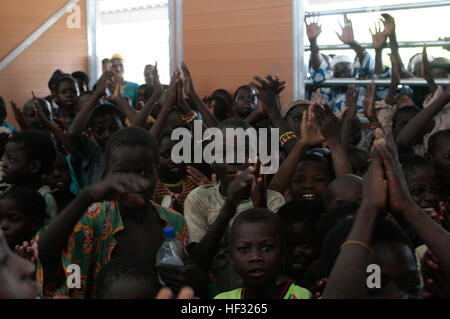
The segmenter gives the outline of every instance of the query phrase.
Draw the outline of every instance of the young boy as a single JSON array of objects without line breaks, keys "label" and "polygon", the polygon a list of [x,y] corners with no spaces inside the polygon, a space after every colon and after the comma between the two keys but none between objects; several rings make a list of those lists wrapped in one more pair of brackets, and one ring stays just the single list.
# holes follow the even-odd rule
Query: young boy
[{"label": "young boy", "polygon": [[[177,213],[163,208],[150,201],[158,175],[159,154],[157,141],[147,132],[140,128],[132,127],[116,131],[108,141],[105,152],[108,176],[100,183],[86,187],[79,195],[49,226],[43,233],[37,236],[39,254],[38,271],[38,279],[44,296],[52,295],[58,290],[75,298],[91,298],[93,294],[94,282],[97,274],[101,267],[118,257],[134,258],[151,265],[155,264],[156,253],[163,241],[163,226],[173,226],[183,246],[187,240],[187,227],[183,216]],[[74,263],[80,265],[81,279],[81,288],[71,289],[65,283],[65,268]]]},{"label": "young boy", "polygon": [[159,286],[156,273],[152,265],[145,264],[135,259],[129,259],[119,258],[113,260],[109,263],[101,268],[97,276],[95,283],[95,299],[154,299],[158,291]]},{"label": "young boy", "polygon": [[241,213],[234,221],[231,228],[230,243],[230,250],[233,266],[236,271],[242,279],[243,283],[242,288],[235,289],[231,291],[221,293],[214,298],[216,299],[311,299],[311,293],[307,290],[295,285],[292,280],[281,275],[282,266],[286,259],[286,235],[284,226],[279,217],[275,214],[264,208],[253,208]]},{"label": "young boy", "polygon": [[59,111],[58,118],[68,124],[69,126],[75,117],[77,110],[75,109],[77,100],[77,96],[79,95],[79,91],[76,80],[72,76],[68,74],[63,74],[57,78],[56,87],[55,102],[58,106]]},{"label": "young boy", "polygon": [[287,237],[287,256],[284,271],[286,275],[293,279],[295,283],[304,286],[303,281],[303,277],[307,268],[317,257],[317,249],[315,241],[316,233],[316,224],[322,214],[320,205],[310,201],[300,200],[302,201],[294,200],[284,205],[279,209],[278,214],[282,221],[286,229]]},{"label": "young boy", "polygon": [[46,204],[44,198],[36,191],[26,188],[14,187],[11,190],[0,195],[0,225],[9,246],[12,250],[15,249],[16,245],[21,245],[25,241],[30,241],[35,235],[38,230],[44,225],[44,221],[46,217]]},{"label": "young boy", "polygon": [[238,88],[235,92],[234,97],[234,105],[232,110],[233,116],[239,118],[244,119],[252,112],[256,109],[256,105],[258,104],[257,99],[256,92],[251,86],[247,85],[243,85]]},{"label": "young boy", "polygon": [[[261,187],[255,187],[252,195],[250,180],[255,172],[250,173],[249,170],[255,171],[246,163],[214,163],[213,167],[220,182],[216,185],[203,185],[190,192],[185,201],[184,214],[189,228],[190,246],[192,247],[191,256],[203,269],[211,271],[217,283],[219,291],[233,290],[241,285],[241,280],[231,267],[228,251],[229,247],[227,233],[228,227],[236,211],[241,212],[247,209],[260,205],[276,212],[286,201],[281,193]],[[241,128],[246,129],[251,126],[242,119],[230,118],[219,123],[218,127],[225,137],[226,128]],[[239,184],[242,179],[246,181],[246,188]],[[257,200],[262,196],[266,196],[266,201]],[[247,152],[250,146],[246,143]],[[233,197],[238,199],[233,202]]]},{"label": "young boy", "polygon": [[46,212],[49,218],[46,220],[46,224],[58,214],[57,206],[55,201],[48,186],[44,184],[42,175],[49,171],[56,157],[56,149],[51,139],[43,133],[35,131],[28,131],[23,133],[14,133],[6,145],[4,159],[2,164],[3,182],[9,185],[6,190],[16,187],[30,188],[38,191],[44,198],[47,205]]}]

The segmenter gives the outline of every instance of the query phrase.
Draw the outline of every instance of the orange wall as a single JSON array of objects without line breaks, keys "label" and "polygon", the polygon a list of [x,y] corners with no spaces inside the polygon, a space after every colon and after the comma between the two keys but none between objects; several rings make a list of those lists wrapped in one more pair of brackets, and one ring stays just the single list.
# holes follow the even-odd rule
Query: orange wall
[{"label": "orange wall", "polygon": [[199,95],[208,94],[218,88],[226,88],[232,95],[236,88],[253,80],[253,76],[278,73],[281,79],[287,81],[287,86],[281,97],[283,105],[292,99],[292,84],[293,70],[292,57],[292,0],[226,0],[188,0],[183,2],[183,54],[184,60],[190,68]]},{"label": "orange wall", "polygon": [[[66,22],[71,13],[66,13],[38,39],[5,68],[0,73],[0,94],[7,104],[8,115],[7,121],[17,127],[9,102],[10,97],[14,99],[20,108],[31,96],[31,89],[35,92],[37,96],[43,97],[49,94],[48,81],[53,71],[58,68],[68,73],[79,70],[87,72],[88,67],[85,0],[77,2],[81,9],[81,29],[71,29],[67,27]],[[0,60],[8,54],[49,18],[68,2],[67,0],[2,0],[0,14]]]}]

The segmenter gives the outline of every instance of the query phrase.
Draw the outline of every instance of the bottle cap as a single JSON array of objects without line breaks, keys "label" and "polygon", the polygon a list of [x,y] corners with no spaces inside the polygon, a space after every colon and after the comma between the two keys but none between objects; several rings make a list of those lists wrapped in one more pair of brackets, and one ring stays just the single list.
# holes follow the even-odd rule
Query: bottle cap
[{"label": "bottle cap", "polygon": [[175,238],[175,232],[174,227],[170,226],[167,226],[163,228],[163,232],[165,240],[166,239],[171,239]]}]

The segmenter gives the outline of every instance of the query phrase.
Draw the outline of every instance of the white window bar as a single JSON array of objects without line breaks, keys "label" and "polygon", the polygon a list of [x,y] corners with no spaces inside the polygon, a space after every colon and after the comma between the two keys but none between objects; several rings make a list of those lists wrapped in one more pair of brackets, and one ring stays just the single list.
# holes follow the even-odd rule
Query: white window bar
[{"label": "white window bar", "polygon": [[[398,42],[398,46],[401,47],[405,48],[410,47],[423,47],[424,44],[427,44],[427,47],[435,47],[448,46],[450,45],[450,41],[412,41],[408,42]],[[351,49],[348,45],[342,44],[337,44],[335,45],[320,45],[320,50],[340,50]],[[360,45],[364,48],[373,48],[373,45],[370,43],[361,43]],[[306,51],[307,51],[311,50],[309,45],[304,47]]]},{"label": "white window bar", "polygon": [[[333,86],[348,85],[354,84],[360,86],[365,86],[369,85],[373,80],[377,86],[389,86],[391,82],[391,79],[380,79],[374,80],[370,79],[364,80],[360,80],[352,78],[335,78],[337,79],[332,79],[320,82],[321,83],[315,83],[311,80],[305,80],[305,85],[310,86],[312,85],[329,87]],[[426,80],[419,78],[412,78],[408,79],[401,79],[400,84],[404,85],[413,86],[428,86]],[[450,85],[450,79],[433,79],[437,86],[438,85],[446,86]]]},{"label": "white window bar", "polygon": [[430,2],[410,3],[391,5],[368,7],[354,8],[344,9],[330,10],[313,12],[305,12],[305,15],[318,14],[321,16],[330,15],[348,14],[359,13],[375,12],[382,11],[389,11],[398,10],[413,9],[428,8],[435,7],[446,6],[450,5],[450,1],[434,1]]}]

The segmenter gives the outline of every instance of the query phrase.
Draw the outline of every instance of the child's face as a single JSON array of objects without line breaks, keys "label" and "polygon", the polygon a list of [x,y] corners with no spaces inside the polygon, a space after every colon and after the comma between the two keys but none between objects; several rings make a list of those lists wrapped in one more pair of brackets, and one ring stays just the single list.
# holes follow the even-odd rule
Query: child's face
[{"label": "child's face", "polygon": [[300,134],[300,129],[303,113],[308,107],[307,105],[298,105],[294,107],[287,113],[286,118],[286,120],[290,127],[299,138]]},{"label": "child's face", "polygon": [[287,225],[286,225],[288,244],[286,267],[287,273],[291,278],[295,279],[304,272],[309,265],[313,260],[315,253],[313,244],[314,238],[314,225],[306,221],[300,221]]},{"label": "child's face", "polygon": [[155,288],[153,288],[151,284],[146,281],[136,279],[132,278],[123,279],[119,279],[108,283],[105,291],[101,297],[101,299],[150,299],[155,297]]},{"label": "child's face", "polygon": [[[155,185],[158,178],[157,170],[157,166],[152,159],[151,149],[147,147],[141,146],[132,147],[128,146],[123,146],[117,148],[113,151],[109,160],[108,171],[109,174],[125,174],[132,173],[137,174],[148,180],[150,183],[150,187],[141,194],[135,194],[141,198],[151,199],[153,195]],[[134,206],[142,201],[138,200],[133,200],[134,195],[130,195],[128,200],[124,201],[123,203],[129,206]]]},{"label": "child's face", "polygon": [[4,159],[2,165],[3,181],[9,184],[21,184],[24,180],[26,176],[29,172],[29,167],[30,163],[26,155],[24,150],[23,145],[13,142],[8,142],[5,148]]},{"label": "child's face", "polygon": [[436,140],[436,142],[434,154],[432,154],[432,162],[436,171],[437,175],[446,185],[450,185],[450,137],[448,134],[440,137]]},{"label": "child's face", "polygon": [[[32,102],[28,102],[24,105],[23,112],[24,116],[30,124],[40,123],[39,122],[36,112],[33,106]],[[52,119],[51,113],[52,115],[51,107],[50,105],[44,102],[45,103],[40,103],[38,99],[39,106],[42,110],[47,119],[51,121]]]},{"label": "child's face", "polygon": [[7,243],[2,231],[0,229],[0,299],[32,299],[37,297],[38,293],[38,287],[34,278],[34,274],[35,268],[34,264],[24,259],[12,252]]},{"label": "child's face", "polygon": [[283,257],[280,240],[274,225],[261,222],[244,223],[234,229],[234,233],[232,237],[231,255],[234,268],[238,274],[243,280],[245,286],[255,287],[275,284],[277,275],[281,267],[283,261]]},{"label": "child's face", "polygon": [[292,199],[307,200],[313,200],[318,202],[322,202],[322,195],[330,180],[328,169],[324,163],[308,160],[306,161],[302,161],[297,168],[291,180],[291,187]]},{"label": "child's face", "polygon": [[74,110],[76,103],[78,94],[78,90],[76,85],[75,82],[69,81],[62,81],[59,85],[55,99],[56,103],[60,106],[60,108],[67,110]]},{"label": "child's face", "polygon": [[405,175],[409,191],[412,196],[414,201],[421,207],[425,209],[433,209],[437,212],[439,208],[438,205],[438,189],[435,178],[434,173],[432,168],[427,166],[416,166],[413,173],[410,173]]},{"label": "child's face", "polygon": [[47,185],[49,185],[52,190],[65,191],[65,192],[69,191],[72,180],[69,166],[65,157],[59,152],[58,155],[51,171],[49,175],[46,176],[45,180]]},{"label": "child's face", "polygon": [[238,92],[236,96],[234,109],[239,116],[243,118],[249,115],[252,111],[256,109],[257,102],[257,98],[256,93],[253,89],[247,88],[241,88]]},{"label": "child's face", "polygon": [[173,147],[179,141],[173,141],[169,139],[166,135],[162,140],[160,144],[160,177],[164,177],[171,181],[178,181],[184,178],[186,174],[186,163],[175,164],[172,160],[171,156],[171,152]]},{"label": "child's face", "polygon": [[371,247],[371,253],[369,257],[369,264],[376,264],[380,266],[381,274],[381,288],[366,289],[364,298],[385,299],[390,299],[421,298],[421,291],[419,275],[416,264],[416,260],[412,251],[406,244],[398,243],[383,243]]},{"label": "child's face", "polygon": [[109,137],[119,129],[123,128],[121,121],[111,114],[105,114],[94,119],[92,125],[92,129],[93,135],[95,139],[102,149],[104,149],[109,138]]},{"label": "child's face", "polygon": [[0,200],[0,226],[9,245],[12,250],[17,245],[21,245],[25,241],[30,241],[34,233],[37,229],[37,225],[33,222],[31,218],[22,212],[18,209],[16,203],[13,199],[7,197]]}]

